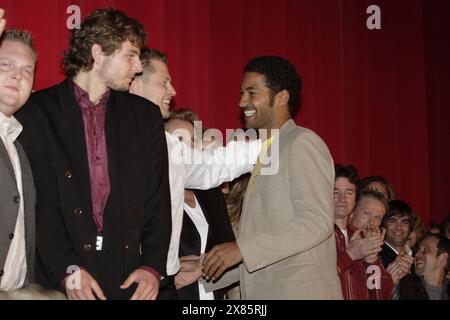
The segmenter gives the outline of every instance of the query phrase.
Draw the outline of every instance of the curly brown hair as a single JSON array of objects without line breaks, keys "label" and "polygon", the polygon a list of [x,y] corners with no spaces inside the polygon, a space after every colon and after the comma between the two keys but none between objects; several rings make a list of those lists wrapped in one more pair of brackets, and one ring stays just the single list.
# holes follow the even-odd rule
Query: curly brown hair
[{"label": "curly brown hair", "polygon": [[92,69],[94,61],[91,53],[91,49],[94,44],[99,44],[106,55],[112,55],[116,50],[121,48],[122,43],[128,40],[134,45],[142,49],[145,45],[147,40],[147,36],[141,24],[136,20],[126,15],[122,12],[114,8],[106,8],[93,11],[82,23],[80,29],[72,29],[70,36],[70,47],[64,54],[62,66],[67,77],[74,77],[80,70],[88,71]]}]

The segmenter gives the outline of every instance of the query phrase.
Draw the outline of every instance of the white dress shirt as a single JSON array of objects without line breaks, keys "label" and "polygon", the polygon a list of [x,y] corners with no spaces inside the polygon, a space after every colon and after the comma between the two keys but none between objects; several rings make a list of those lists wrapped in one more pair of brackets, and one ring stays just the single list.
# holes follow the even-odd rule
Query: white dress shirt
[{"label": "white dress shirt", "polygon": [[25,235],[24,208],[21,168],[18,154],[14,142],[22,131],[22,125],[12,116],[8,118],[0,111],[0,136],[3,144],[4,144],[9,156],[13,167],[18,190],[20,198],[19,210],[14,231],[14,237],[11,242],[5,263],[3,267],[4,275],[1,280],[0,287],[0,291],[12,291],[23,287],[26,280],[27,265],[26,260]]},{"label": "white dress shirt", "polygon": [[[197,230],[200,235],[201,243],[201,249],[200,254],[206,253],[205,252],[208,237],[209,225],[205,217],[201,207],[198,202],[198,201],[194,194],[195,203],[195,207],[191,208],[188,204],[184,203],[184,209],[194,224]],[[206,293],[203,283],[198,282],[199,292],[199,296],[200,300],[214,300],[214,296],[213,292]]]},{"label": "white dress shirt", "polygon": [[234,141],[228,143],[226,147],[219,147],[201,152],[197,150],[194,153],[191,148],[179,141],[180,140],[166,131],[166,136],[169,158],[169,178],[171,198],[172,222],[172,232],[168,254],[167,269],[167,275],[174,275],[180,270],[179,256],[179,247],[183,216],[184,192],[184,188],[207,190],[218,186],[225,181],[231,181],[245,173],[251,172],[261,149],[261,140],[255,140],[250,142]]}]

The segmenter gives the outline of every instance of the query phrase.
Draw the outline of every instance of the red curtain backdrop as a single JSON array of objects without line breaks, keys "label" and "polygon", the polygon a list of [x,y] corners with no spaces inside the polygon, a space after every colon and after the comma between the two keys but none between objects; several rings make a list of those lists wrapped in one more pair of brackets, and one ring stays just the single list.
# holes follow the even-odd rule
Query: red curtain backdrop
[{"label": "red curtain backdrop", "polygon": [[[62,52],[67,46],[67,7],[72,4],[80,6],[83,18],[94,9],[113,5],[139,20],[144,26],[150,37],[149,46],[158,48],[168,54],[171,73],[178,93],[175,99],[176,107],[191,108],[200,114],[205,126],[222,129],[242,127],[238,105],[240,81],[243,66],[247,60],[258,55],[273,54],[282,55],[294,63],[301,74],[304,84],[302,109],[296,119],[298,124],[311,128],[321,135],[329,146],[336,162],[356,165],[362,177],[373,174],[381,174],[387,177],[394,187],[398,198],[407,201],[426,223],[441,220],[450,210],[446,197],[450,189],[450,152],[449,143],[450,97],[449,28],[445,16],[450,10],[449,0],[225,0],[149,0],[143,1],[121,0],[0,0],[0,6],[6,9],[7,26],[29,29],[35,34],[39,57],[35,88],[39,89],[53,85],[63,79],[59,69]],[[367,15],[366,10],[369,5],[378,5],[381,10],[381,30],[369,30],[366,26]]]}]

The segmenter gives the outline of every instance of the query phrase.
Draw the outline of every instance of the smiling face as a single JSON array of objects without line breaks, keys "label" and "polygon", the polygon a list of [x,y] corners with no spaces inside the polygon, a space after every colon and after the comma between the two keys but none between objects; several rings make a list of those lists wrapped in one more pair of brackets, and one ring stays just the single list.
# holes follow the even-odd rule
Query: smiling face
[{"label": "smiling face", "polygon": [[177,94],[171,83],[171,77],[167,66],[164,62],[153,59],[150,61],[151,65],[151,71],[145,68],[143,74],[136,76],[131,85],[130,90],[131,93],[138,95],[147,99],[159,106],[163,118],[166,119],[170,116],[170,107],[171,99]]},{"label": "smiling face", "polygon": [[241,86],[240,99],[239,105],[244,114],[245,124],[246,128],[260,129],[265,128],[269,129],[276,128],[276,122],[275,111],[273,107],[274,99],[269,88],[266,85],[265,76],[261,74],[253,72],[248,72],[244,74]]},{"label": "smiling face", "polygon": [[410,229],[410,225],[409,216],[393,215],[387,219],[384,224],[386,231],[386,242],[387,242],[395,247],[402,247],[406,243],[409,233]]},{"label": "smiling face", "polygon": [[35,60],[31,49],[26,45],[16,41],[4,40],[0,46],[0,111],[8,117],[12,115],[22,107],[29,97],[32,89],[34,76]]},{"label": "smiling face", "polygon": [[136,74],[142,72],[142,65],[139,57],[140,55],[140,49],[127,40],[122,45],[120,49],[116,50],[112,55],[103,57],[99,63],[100,65],[98,71],[99,77],[104,83],[109,88],[120,91],[127,91],[129,88],[132,81]]},{"label": "smiling face", "polygon": [[444,272],[447,262],[448,257],[448,253],[444,253],[438,254],[438,247],[439,239],[435,237],[426,237],[419,243],[419,249],[416,255],[414,263],[415,263],[415,270],[416,274],[420,276],[424,276],[441,272]]}]

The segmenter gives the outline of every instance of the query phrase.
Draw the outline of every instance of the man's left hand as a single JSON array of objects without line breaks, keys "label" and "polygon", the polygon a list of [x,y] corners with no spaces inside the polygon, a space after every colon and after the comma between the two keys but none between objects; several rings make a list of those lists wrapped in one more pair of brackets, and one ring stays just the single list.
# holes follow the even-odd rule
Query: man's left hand
[{"label": "man's left hand", "polygon": [[243,261],[243,258],[236,242],[228,242],[216,246],[207,254],[203,262],[203,274],[207,280],[212,279],[213,281],[219,278],[223,274],[225,270]]},{"label": "man's left hand", "polygon": [[142,269],[138,269],[131,273],[130,275],[126,280],[120,287],[122,289],[126,289],[130,287],[134,283],[138,283],[138,286],[135,292],[131,298],[131,300],[156,300],[159,288],[159,282],[156,278],[152,273]]}]

